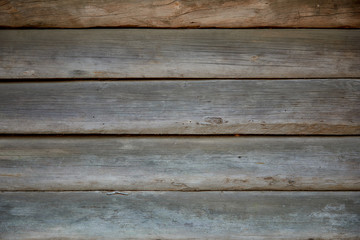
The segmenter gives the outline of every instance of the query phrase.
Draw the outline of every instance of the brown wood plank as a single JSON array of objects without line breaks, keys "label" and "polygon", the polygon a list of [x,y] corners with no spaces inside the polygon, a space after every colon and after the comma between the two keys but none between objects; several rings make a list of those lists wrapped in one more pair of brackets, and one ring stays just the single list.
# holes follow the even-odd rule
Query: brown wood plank
[{"label": "brown wood plank", "polygon": [[310,79],[306,80],[227,80],[175,81],[162,80],[142,81],[121,81],[11,82],[0,84],[0,133],[5,134],[163,134],[318,134],[353,135],[360,134],[360,81],[356,79]]},{"label": "brown wood plank", "polygon": [[126,195],[107,195],[103,192],[4,192],[0,194],[0,239],[96,239],[273,239],[359,239],[360,235],[359,225],[360,221],[359,192],[181,192],[130,192]]},{"label": "brown wood plank", "polygon": [[106,27],[131,27],[190,28],[207,28],[211,27],[224,28],[275,27],[328,28],[349,27],[360,28],[360,1],[356,0],[273,0],[253,0],[249,1],[237,0],[180,0],[104,0],[100,1],[86,0],[39,0],[35,1],[23,0],[1,0],[0,5],[0,26],[7,27],[69,28]]},{"label": "brown wood plank", "polygon": [[0,142],[0,190],[120,190],[182,190],[186,191],[207,190],[360,190],[360,137],[174,137],[35,137],[1,137]]},{"label": "brown wood plank", "polygon": [[27,78],[37,79],[42,78],[77,78],[81,79],[92,78],[245,78],[339,78],[360,77],[360,30],[278,29],[179,29],[175,30],[163,29],[103,29],[67,30],[57,29],[55,30],[0,30],[0,79]]}]

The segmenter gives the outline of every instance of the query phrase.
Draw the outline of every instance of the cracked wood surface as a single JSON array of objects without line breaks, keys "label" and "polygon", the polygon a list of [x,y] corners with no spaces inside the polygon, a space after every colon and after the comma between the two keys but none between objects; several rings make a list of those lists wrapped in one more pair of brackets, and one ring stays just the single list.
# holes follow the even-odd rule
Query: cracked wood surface
[{"label": "cracked wood surface", "polygon": [[21,82],[4,82],[0,84],[0,133],[5,134],[168,134],[314,134],[354,135],[360,134],[360,81],[356,79],[317,79],[295,80],[195,80],[188,81],[180,80],[175,81],[163,80],[135,81],[67,81]]},{"label": "cracked wood surface", "polygon": [[2,192],[0,196],[0,239],[7,239],[124,239],[298,239],[358,239],[360,232],[359,226],[360,222],[360,192],[181,192],[128,192],[128,195],[107,195],[103,192]]},{"label": "cracked wood surface", "polygon": [[356,0],[248,0],[183,0],[179,1],[169,0],[104,0],[100,1],[86,0],[38,0],[34,1],[24,0],[1,0],[0,5],[0,26],[7,27],[67,28],[110,27],[146,27],[169,28],[236,28],[265,27],[336,28],[343,27],[360,28],[360,1]]},{"label": "cracked wood surface", "polygon": [[360,77],[360,30],[294,29],[179,29],[175,30],[167,29],[62,29],[48,30],[0,30],[0,79],[76,78],[80,79],[93,78],[97,79],[102,78],[339,78]]},{"label": "cracked wood surface", "polygon": [[360,137],[129,137],[1,137],[0,142],[0,190],[45,190],[49,191],[72,190],[138,190],[162,190],[166,191],[179,190],[187,191],[206,190],[218,191],[225,190],[360,190]]}]

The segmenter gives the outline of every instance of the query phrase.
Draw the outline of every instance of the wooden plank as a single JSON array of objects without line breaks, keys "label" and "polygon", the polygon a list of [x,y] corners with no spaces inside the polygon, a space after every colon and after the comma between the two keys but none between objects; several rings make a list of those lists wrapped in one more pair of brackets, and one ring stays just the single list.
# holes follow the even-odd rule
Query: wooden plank
[{"label": "wooden plank", "polygon": [[178,30],[160,29],[115,29],[65,30],[0,30],[0,79],[23,78],[130,78],[331,78],[360,77],[360,30],[280,29],[182,29]]},{"label": "wooden plank", "polygon": [[86,0],[54,0],[50,1],[44,0],[35,1],[21,0],[7,0],[1,1],[0,10],[0,26],[7,27],[73,28],[96,27],[146,27],[179,28],[194,27],[207,28],[211,27],[226,28],[271,27],[306,27],[315,28],[360,27],[360,0],[294,0],[290,1],[284,0],[255,0],[249,1],[237,0],[233,1],[213,0],[189,0],[185,1],[159,0],[104,0],[100,1]]},{"label": "wooden plank", "polygon": [[359,225],[360,221],[360,192],[192,192],[129,192],[129,195],[109,195],[99,192],[4,192],[0,194],[0,239],[133,239],[359,239],[360,235]]},{"label": "wooden plank", "polygon": [[115,81],[23,82],[0,83],[0,134],[77,134],[81,133],[92,134],[318,134],[353,135],[360,134],[360,79],[312,79],[310,80],[221,80],[187,81]]},{"label": "wooden plank", "polygon": [[360,190],[360,137],[204,137],[169,137],[60,137],[2,137],[0,141],[0,190],[141,190],[183,190],[187,191],[206,190]]}]

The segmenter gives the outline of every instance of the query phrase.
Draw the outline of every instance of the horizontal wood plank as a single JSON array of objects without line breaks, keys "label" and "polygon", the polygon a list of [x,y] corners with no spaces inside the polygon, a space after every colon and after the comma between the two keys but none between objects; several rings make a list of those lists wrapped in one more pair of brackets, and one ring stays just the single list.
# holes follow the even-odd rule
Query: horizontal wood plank
[{"label": "horizontal wood plank", "polygon": [[2,137],[0,141],[0,190],[139,190],[182,190],[186,191],[207,190],[360,190],[360,137],[217,137],[178,137],[174,138],[164,137],[22,137]]},{"label": "horizontal wood plank", "polygon": [[145,134],[317,134],[352,135],[360,134],[360,81],[356,79],[311,79],[307,80],[217,80],[191,81],[119,81],[17,82],[0,83],[0,133],[5,134]]},{"label": "horizontal wood plank", "polygon": [[1,239],[101,239],[353,239],[360,239],[360,225],[360,192],[195,192],[130,192],[126,195],[109,195],[99,192],[2,192],[0,196],[0,235]]},{"label": "horizontal wood plank", "polygon": [[0,79],[24,78],[32,78],[148,78],[331,78],[360,77],[360,30],[292,29],[184,29],[177,30],[161,29],[103,29],[67,30],[58,29],[54,30],[0,30]]},{"label": "horizontal wood plank", "polygon": [[249,1],[237,0],[233,1],[213,0],[127,0],[104,0],[100,1],[86,0],[39,0],[35,1],[21,0],[2,0],[0,7],[0,26],[7,27],[69,28],[106,27],[145,27],[178,28],[194,27],[207,28],[211,27],[224,28],[275,27],[329,28],[338,27],[360,27],[360,2],[356,0],[290,0],[253,0]]}]

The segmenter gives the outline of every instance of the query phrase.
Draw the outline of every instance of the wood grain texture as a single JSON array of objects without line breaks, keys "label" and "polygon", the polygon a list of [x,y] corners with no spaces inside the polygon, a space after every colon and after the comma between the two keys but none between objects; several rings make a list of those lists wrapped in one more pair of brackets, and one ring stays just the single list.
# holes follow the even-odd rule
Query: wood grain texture
[{"label": "wood grain texture", "polygon": [[187,191],[208,190],[360,190],[360,137],[239,137],[178,137],[174,138],[164,137],[56,137],[2,137],[0,141],[0,190],[48,190],[52,191],[69,190],[179,190]]},{"label": "wood grain texture", "polygon": [[131,27],[190,28],[207,28],[211,27],[224,28],[275,27],[302,27],[315,28],[360,27],[360,1],[356,0],[262,0],[176,0],[104,0],[100,1],[86,0],[39,0],[35,1],[23,0],[1,0],[0,5],[0,26],[7,27],[69,28],[106,27]]},{"label": "wood grain texture", "polygon": [[360,77],[360,30],[292,29],[182,29],[175,30],[163,29],[103,29],[67,30],[58,29],[54,30],[0,30],[0,78],[4,79],[21,78],[80,78],[235,78],[333,78]]},{"label": "wood grain texture", "polygon": [[199,192],[195,193],[173,192],[129,192],[128,196],[118,195],[110,196],[100,192],[19,192],[15,193],[3,192],[0,196],[0,239],[20,239],[24,240],[33,239],[311,239],[359,239],[360,235],[359,225],[360,221],[360,192]]},{"label": "wood grain texture", "polygon": [[311,79],[309,80],[220,80],[186,81],[110,81],[28,82],[9,82],[0,84],[0,133],[7,134],[136,134],[320,134],[351,135],[360,134],[360,81],[356,79]]}]

